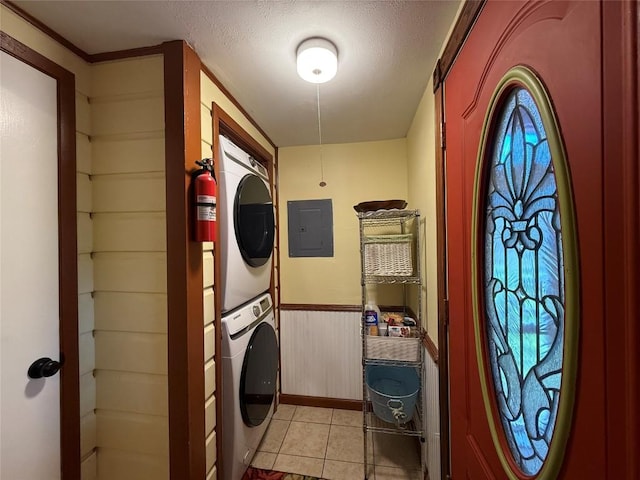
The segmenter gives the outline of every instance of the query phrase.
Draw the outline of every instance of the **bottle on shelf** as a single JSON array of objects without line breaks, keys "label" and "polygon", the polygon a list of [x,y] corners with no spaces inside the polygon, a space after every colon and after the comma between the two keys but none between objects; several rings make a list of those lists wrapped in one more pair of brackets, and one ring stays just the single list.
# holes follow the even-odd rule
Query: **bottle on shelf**
[{"label": "bottle on shelf", "polygon": [[378,307],[375,303],[367,303],[364,310],[365,318],[365,325],[367,334],[377,336],[379,333],[379,329],[380,311]]}]

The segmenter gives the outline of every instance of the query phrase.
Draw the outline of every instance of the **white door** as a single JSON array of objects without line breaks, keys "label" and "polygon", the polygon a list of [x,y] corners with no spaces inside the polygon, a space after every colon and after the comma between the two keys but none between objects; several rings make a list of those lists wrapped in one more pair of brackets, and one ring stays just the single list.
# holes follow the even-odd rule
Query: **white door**
[{"label": "white door", "polygon": [[27,370],[34,360],[44,357],[59,361],[58,209],[58,190],[57,81],[5,53],[0,51],[0,344],[0,479],[5,480],[47,480],[60,478],[60,375],[56,374],[47,378],[29,379]]}]

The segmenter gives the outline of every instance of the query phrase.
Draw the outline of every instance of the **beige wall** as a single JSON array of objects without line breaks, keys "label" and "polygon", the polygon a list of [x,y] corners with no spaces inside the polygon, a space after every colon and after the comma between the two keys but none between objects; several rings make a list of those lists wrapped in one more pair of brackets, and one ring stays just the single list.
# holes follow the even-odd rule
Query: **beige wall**
[{"label": "beige wall", "polygon": [[[364,201],[392,199],[407,199],[407,148],[405,139],[385,141],[327,145],[286,147],[279,149],[280,238],[281,252],[281,303],[356,305],[361,304],[359,231],[357,216],[352,206]],[[333,209],[334,256],[327,258],[290,258],[288,254],[287,201],[331,198]],[[397,292],[392,292],[391,296],[385,296],[377,299],[380,304],[397,303]],[[322,154],[326,187],[321,187],[320,149]]]},{"label": "beige wall", "polygon": [[77,189],[78,274],[79,340],[80,366],[80,399],[82,475],[83,480],[95,479],[97,474],[96,437],[96,382],[93,373],[95,361],[95,344],[93,336],[94,325],[93,284],[93,262],[91,257],[93,238],[93,229],[90,214],[92,210],[92,193],[90,177],[91,173],[92,157],[89,139],[92,131],[89,102],[91,91],[91,67],[86,62],[16,15],[4,5],[0,5],[0,29],[4,32],[46,57],[75,74],[76,120]]},{"label": "beige wall", "polygon": [[423,270],[423,309],[422,316],[428,335],[437,344],[437,270],[436,232],[435,157],[434,103],[432,81],[430,81],[424,93],[407,136],[409,181],[408,186],[410,207],[419,209],[421,213],[421,223],[420,227],[423,241],[422,246],[421,259]]}]

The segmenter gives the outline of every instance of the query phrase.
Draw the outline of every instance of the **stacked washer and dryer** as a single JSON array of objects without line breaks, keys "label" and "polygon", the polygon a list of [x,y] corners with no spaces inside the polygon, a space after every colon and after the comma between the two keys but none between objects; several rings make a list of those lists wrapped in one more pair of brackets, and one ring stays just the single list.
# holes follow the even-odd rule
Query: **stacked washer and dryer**
[{"label": "stacked washer and dryer", "polygon": [[241,480],[264,434],[273,414],[279,356],[272,301],[269,291],[275,230],[274,213],[267,170],[250,155],[221,134],[219,138],[219,173],[218,218],[220,225],[222,322],[223,399],[224,445],[224,480]]}]

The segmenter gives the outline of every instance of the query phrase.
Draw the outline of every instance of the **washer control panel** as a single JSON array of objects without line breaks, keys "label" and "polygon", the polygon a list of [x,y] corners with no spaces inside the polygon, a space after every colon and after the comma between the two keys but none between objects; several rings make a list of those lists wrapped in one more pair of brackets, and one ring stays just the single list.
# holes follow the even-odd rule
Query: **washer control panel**
[{"label": "washer control panel", "polygon": [[227,313],[223,313],[222,320],[226,333],[232,337],[242,334],[240,333],[250,327],[252,323],[258,319],[267,315],[272,309],[272,301],[269,293],[265,293],[253,301]]}]

